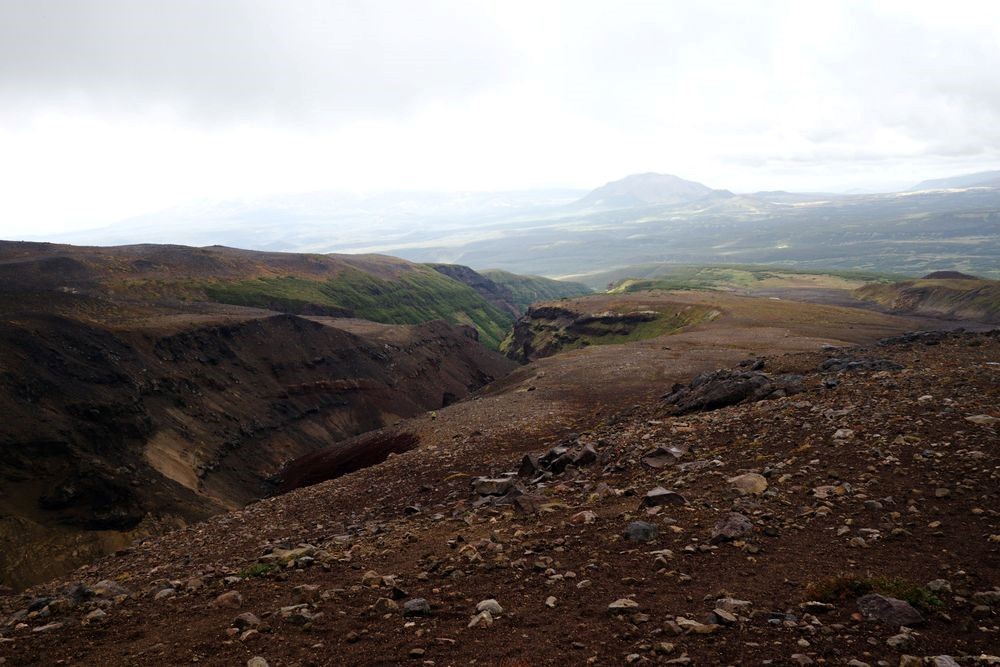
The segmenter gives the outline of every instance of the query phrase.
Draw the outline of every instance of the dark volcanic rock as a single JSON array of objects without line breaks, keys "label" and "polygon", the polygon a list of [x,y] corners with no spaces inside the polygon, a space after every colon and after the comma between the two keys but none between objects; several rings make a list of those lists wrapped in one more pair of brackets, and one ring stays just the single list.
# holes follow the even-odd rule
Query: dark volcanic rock
[{"label": "dark volcanic rock", "polygon": [[831,358],[823,362],[820,366],[820,371],[831,371],[835,372],[848,371],[895,371],[902,370],[903,366],[895,362],[885,359],[862,359],[840,358]]},{"label": "dark volcanic rock", "polygon": [[414,598],[413,599],[406,601],[403,606],[403,617],[414,617],[431,616],[431,607],[425,598]]},{"label": "dark volcanic rock", "polygon": [[642,504],[647,507],[653,507],[667,505],[683,505],[687,503],[686,499],[680,494],[662,487],[655,487],[645,494]]},{"label": "dark volcanic rock", "polygon": [[726,369],[700,374],[688,386],[676,385],[664,398],[667,403],[674,406],[674,413],[680,415],[695,412],[712,410],[744,402],[749,402],[782,397],[804,391],[802,377],[797,375],[780,375],[774,376],[755,371],[737,371]]},{"label": "dark volcanic rock", "polygon": [[647,522],[639,521],[634,521],[628,525],[624,536],[631,541],[640,543],[644,543],[652,540],[657,537],[659,532],[656,526]]}]

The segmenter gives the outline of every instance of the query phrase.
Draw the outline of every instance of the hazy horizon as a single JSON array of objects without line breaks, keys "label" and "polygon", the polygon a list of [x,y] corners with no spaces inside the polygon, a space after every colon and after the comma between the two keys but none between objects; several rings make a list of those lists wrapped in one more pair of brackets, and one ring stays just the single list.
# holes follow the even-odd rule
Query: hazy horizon
[{"label": "hazy horizon", "polygon": [[922,180],[1000,168],[1000,27],[1000,6],[993,3],[835,2],[818,5],[787,2],[748,6],[741,3],[578,2],[489,4],[441,1],[416,4],[388,1],[348,5],[316,3],[84,0],[0,0],[0,179],[6,193],[0,205],[0,238],[49,235],[96,228],[198,201],[217,202],[287,193],[332,192],[487,192],[565,188],[588,190],[633,173],[664,172],[738,192],[781,189],[803,192],[885,191],[904,189]]}]

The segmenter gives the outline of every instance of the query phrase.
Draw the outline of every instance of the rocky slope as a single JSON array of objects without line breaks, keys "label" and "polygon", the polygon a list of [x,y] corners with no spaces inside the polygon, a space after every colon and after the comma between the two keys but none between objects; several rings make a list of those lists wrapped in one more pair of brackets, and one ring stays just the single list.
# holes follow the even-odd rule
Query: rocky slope
[{"label": "rocky slope", "polygon": [[892,312],[937,317],[995,323],[1000,323],[1000,281],[980,279],[963,273],[942,271],[929,274],[923,278],[888,284],[873,284],[864,286],[854,291],[855,298],[876,303],[887,308]]},{"label": "rocky slope", "polygon": [[127,302],[178,302],[187,304],[205,302],[266,309],[293,314],[355,317],[392,324],[416,324],[437,319],[476,326],[484,343],[496,348],[515,316],[504,307],[497,307],[467,285],[426,266],[383,255],[330,255],[259,252],[216,246],[202,248],[162,245],[142,245],[105,248],[0,241],[0,286],[21,290],[47,289]]},{"label": "rocky slope", "polygon": [[521,315],[521,310],[515,303],[514,296],[509,288],[496,282],[489,277],[465,266],[452,264],[429,264],[432,268],[440,273],[460,282],[470,287],[495,307],[515,317]]},{"label": "rocky slope", "polygon": [[[18,587],[48,578],[128,543],[131,539],[239,506],[273,492],[272,476],[287,462],[338,441],[453,402],[506,373],[515,365],[482,346],[475,328],[438,321],[406,326],[387,326],[364,321],[298,316],[198,300],[198,287],[265,271],[326,273],[339,259],[152,246],[122,249],[81,249],[33,244],[2,244],[0,269],[0,431],[0,582]],[[347,258],[344,262],[387,273],[412,270],[390,258]]]},{"label": "rocky slope", "polygon": [[492,442],[488,426],[478,436],[447,415],[468,413],[476,401],[455,404],[427,421],[427,439],[383,463],[149,540],[22,595],[1,598],[0,654],[8,664],[205,664],[209,665],[442,664],[738,664],[995,665],[1000,648],[1000,516],[998,512],[1000,341],[996,334],[932,334],[900,336],[877,345],[758,357],[697,381],[659,387],[671,400],[652,398],[546,441],[531,437]]},{"label": "rocky slope", "polygon": [[591,345],[618,344],[655,337],[675,332],[716,316],[720,313],[704,306],[652,299],[646,304],[602,295],[557,302],[543,302],[529,308],[525,314],[516,321],[511,332],[501,344],[501,350],[510,358],[523,363],[550,356],[563,351],[577,349]]},{"label": "rocky slope", "polygon": [[530,275],[520,275],[497,269],[492,269],[479,272],[498,284],[507,288],[511,291],[514,303],[519,309],[518,315],[522,314],[528,307],[537,302],[587,295],[594,291],[585,285],[575,282]]}]

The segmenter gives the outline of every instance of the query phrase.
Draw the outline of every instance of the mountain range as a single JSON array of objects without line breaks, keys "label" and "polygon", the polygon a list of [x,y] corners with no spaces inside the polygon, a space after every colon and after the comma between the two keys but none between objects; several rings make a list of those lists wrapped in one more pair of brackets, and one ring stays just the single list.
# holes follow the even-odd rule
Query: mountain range
[{"label": "mountain range", "polygon": [[924,182],[905,192],[866,194],[796,193],[779,190],[737,194],[673,176],[647,173],[629,176],[591,191],[549,190],[536,192],[351,195],[324,193],[280,196],[190,206],[123,221],[103,229],[62,235],[60,240],[89,244],[119,244],[172,241],[198,246],[217,244],[263,250],[294,252],[386,253],[423,263],[460,264],[479,269],[495,268],[516,273],[589,280],[586,276],[639,264],[768,263],[808,269],[873,270],[915,276],[941,269],[957,269],[985,277],[1000,278],[1000,171]]}]

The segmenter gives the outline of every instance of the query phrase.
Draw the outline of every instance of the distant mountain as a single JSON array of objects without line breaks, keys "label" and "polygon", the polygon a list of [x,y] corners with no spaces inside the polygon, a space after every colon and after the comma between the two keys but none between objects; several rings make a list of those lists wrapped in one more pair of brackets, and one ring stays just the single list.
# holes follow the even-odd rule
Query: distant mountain
[{"label": "distant mountain", "polygon": [[594,190],[580,200],[577,205],[607,208],[624,208],[647,205],[684,203],[704,197],[715,191],[700,183],[683,179],[673,175],[652,173],[632,175],[606,184]]},{"label": "distant mountain", "polygon": [[976,187],[995,187],[1000,188],[1000,170],[994,170],[956,176],[946,178],[926,180],[913,187],[910,191]]},{"label": "distant mountain", "polygon": [[199,247],[217,245],[273,251],[304,252],[368,252],[374,246],[394,245],[400,247],[419,242],[429,233],[491,224],[522,216],[543,216],[579,199],[587,191],[568,189],[486,192],[392,192],[370,195],[360,195],[331,191],[260,196],[223,201],[209,201],[189,204],[116,222],[106,227],[37,237],[28,240],[49,241],[82,245],[116,246],[146,243],[179,244]]}]

